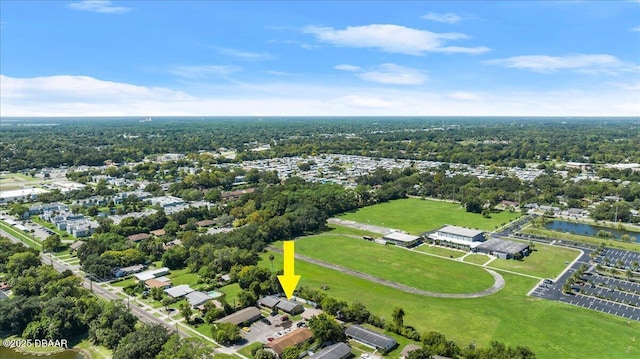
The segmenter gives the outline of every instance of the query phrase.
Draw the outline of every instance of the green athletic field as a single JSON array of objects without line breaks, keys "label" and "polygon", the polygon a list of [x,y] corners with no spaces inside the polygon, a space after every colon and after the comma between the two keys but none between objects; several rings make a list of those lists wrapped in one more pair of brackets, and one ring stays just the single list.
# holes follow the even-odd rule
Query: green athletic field
[{"label": "green athletic field", "polygon": [[[439,258],[393,246],[387,246],[350,237],[325,234],[300,238],[295,241],[295,247],[296,253],[358,271],[427,291],[446,293],[468,293],[477,292],[491,287],[494,282],[493,277],[480,267],[463,265],[455,261],[449,260],[443,260]],[[276,243],[275,246],[281,247],[282,243]]]},{"label": "green athletic field", "polygon": [[485,218],[480,214],[466,212],[460,204],[411,198],[392,201],[362,208],[356,211],[340,215],[339,218],[385,227],[403,230],[415,234],[430,230],[436,229],[446,224],[454,225],[490,231],[517,218],[520,214],[516,212],[507,212],[491,213],[490,218]]}]

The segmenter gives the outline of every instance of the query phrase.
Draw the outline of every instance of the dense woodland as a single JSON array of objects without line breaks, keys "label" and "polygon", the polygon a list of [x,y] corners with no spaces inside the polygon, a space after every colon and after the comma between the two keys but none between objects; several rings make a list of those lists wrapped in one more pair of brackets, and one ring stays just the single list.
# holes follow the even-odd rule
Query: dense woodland
[{"label": "dense woodland", "polygon": [[[139,123],[137,118],[124,118],[116,119],[96,118],[4,119],[0,139],[0,170],[16,171],[64,165],[102,165],[104,161],[131,162],[142,160],[145,156],[164,153],[195,153],[200,150],[215,150],[219,148],[238,149],[239,155],[236,160],[299,155],[306,154],[337,153],[399,158],[434,160],[448,162],[505,166],[521,165],[525,162],[549,159],[598,163],[640,162],[640,120],[633,118],[598,119],[592,118],[355,118],[158,118],[151,122]],[[271,144],[271,150],[257,152],[249,150],[257,144]]]}]

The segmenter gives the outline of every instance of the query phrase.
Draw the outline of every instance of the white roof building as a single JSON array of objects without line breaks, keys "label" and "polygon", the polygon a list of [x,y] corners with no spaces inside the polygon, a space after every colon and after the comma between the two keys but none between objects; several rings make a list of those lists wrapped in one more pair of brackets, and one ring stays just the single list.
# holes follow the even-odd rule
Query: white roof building
[{"label": "white roof building", "polygon": [[184,296],[194,291],[190,286],[186,284],[182,284],[177,286],[166,289],[164,291],[166,294],[174,298],[179,298]]},{"label": "white roof building", "polygon": [[144,281],[162,276],[169,273],[169,268],[165,267],[164,267],[156,269],[150,270],[134,274],[135,278],[140,281]]}]

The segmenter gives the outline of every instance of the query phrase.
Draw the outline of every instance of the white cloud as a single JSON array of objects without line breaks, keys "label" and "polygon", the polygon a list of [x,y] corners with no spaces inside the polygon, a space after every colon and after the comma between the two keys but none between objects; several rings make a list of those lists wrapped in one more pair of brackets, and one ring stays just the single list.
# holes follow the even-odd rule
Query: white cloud
[{"label": "white cloud", "polygon": [[237,66],[215,65],[203,65],[199,66],[181,66],[175,67],[170,70],[171,73],[178,76],[190,79],[195,79],[211,77],[227,77],[232,74],[238,72],[242,70],[242,68]]},{"label": "white cloud", "polygon": [[391,101],[388,101],[380,98],[364,96],[354,95],[348,95],[339,98],[334,101],[337,103],[344,104],[344,105],[357,107],[362,108],[386,108],[398,104]]},{"label": "white cloud", "polygon": [[614,56],[605,54],[574,54],[576,55],[558,56],[536,55],[517,56],[508,58],[485,61],[487,64],[500,65],[511,68],[516,68],[528,70],[541,73],[552,73],[561,70],[572,70],[587,73],[611,73],[617,70],[632,70],[633,66],[629,67],[629,65],[622,62]]},{"label": "white cloud", "polygon": [[469,92],[460,91],[456,91],[456,92],[449,93],[448,97],[455,100],[470,101],[477,101],[481,99],[481,96],[477,94]]},{"label": "white cloud", "polygon": [[218,50],[220,54],[227,56],[231,56],[245,60],[250,60],[259,61],[272,59],[271,55],[265,52],[254,52],[235,49],[229,48],[219,48]]},{"label": "white cloud", "polygon": [[347,64],[339,64],[333,67],[335,69],[343,71],[356,72],[361,70],[361,67]]},{"label": "white cloud", "polygon": [[106,13],[117,14],[129,12],[131,9],[127,7],[115,6],[112,5],[112,1],[104,0],[85,0],[77,2],[71,3],[68,6],[69,8],[77,10],[95,12],[102,13]]},{"label": "white cloud", "polygon": [[436,13],[430,12],[427,14],[422,16],[421,18],[424,19],[439,22],[445,23],[452,24],[459,22],[462,18],[459,16],[453,13]]},{"label": "white cloud", "polygon": [[640,32],[640,26],[636,26],[636,27],[630,29],[630,31],[635,32]]},{"label": "white cloud", "polygon": [[295,76],[301,76],[298,74],[274,70],[266,70],[265,73],[275,76],[286,76],[290,77]]},{"label": "white cloud", "polygon": [[474,47],[444,46],[447,41],[468,39],[467,35],[460,33],[436,33],[425,30],[415,29],[397,25],[383,24],[373,24],[362,26],[354,26],[339,30],[328,27],[318,27],[312,26],[305,28],[304,32],[315,35],[319,41],[338,46],[362,48],[372,48],[391,53],[399,53],[411,55],[422,55],[427,52],[458,53],[478,54],[490,51],[490,49],[484,46]]},{"label": "white cloud", "polygon": [[427,76],[423,71],[411,68],[401,66],[391,63],[387,63],[376,67],[374,70],[364,72],[357,75],[359,77],[364,80],[374,82],[385,84],[402,85],[417,85],[422,84],[427,80]]},{"label": "white cloud", "polygon": [[632,82],[624,86],[603,83],[579,89],[520,91],[495,89],[490,92],[477,92],[466,89],[451,91],[436,88],[428,90],[414,87],[389,87],[372,84],[363,87],[291,81],[245,84],[212,85],[203,92],[201,87],[198,95],[165,87],[151,87],[134,84],[106,81],[84,76],[57,76],[30,78],[17,78],[0,75],[0,116],[240,116],[253,115],[268,116],[499,116],[640,116],[637,84]]}]

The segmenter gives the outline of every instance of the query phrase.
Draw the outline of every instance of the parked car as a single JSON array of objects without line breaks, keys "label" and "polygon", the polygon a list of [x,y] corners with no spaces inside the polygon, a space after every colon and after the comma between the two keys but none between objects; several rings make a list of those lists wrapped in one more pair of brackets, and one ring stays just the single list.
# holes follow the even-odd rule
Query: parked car
[{"label": "parked car", "polygon": [[248,327],[244,327],[241,329],[245,332],[249,332],[252,330]]}]

